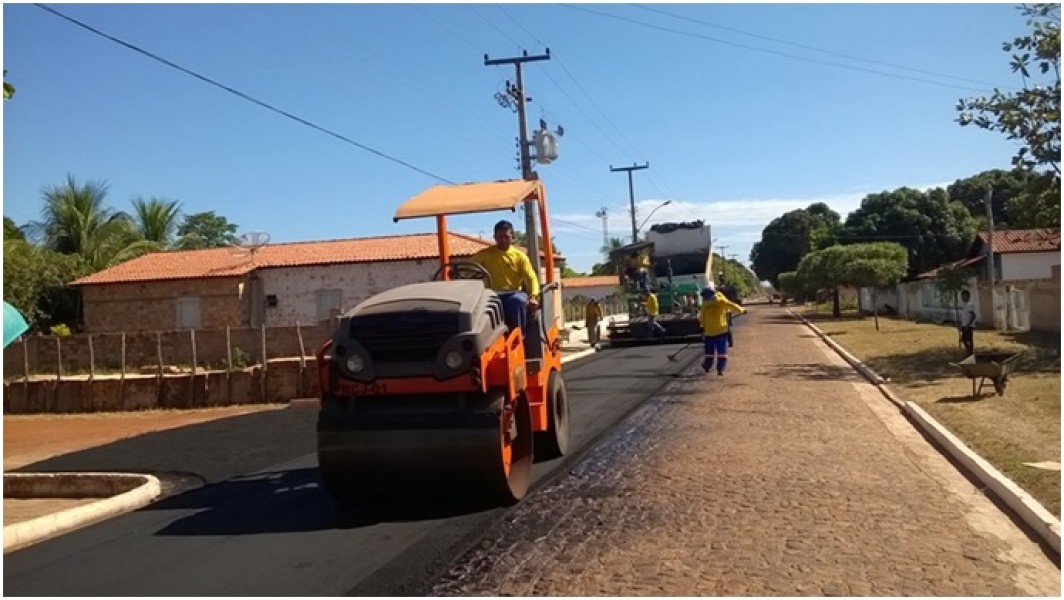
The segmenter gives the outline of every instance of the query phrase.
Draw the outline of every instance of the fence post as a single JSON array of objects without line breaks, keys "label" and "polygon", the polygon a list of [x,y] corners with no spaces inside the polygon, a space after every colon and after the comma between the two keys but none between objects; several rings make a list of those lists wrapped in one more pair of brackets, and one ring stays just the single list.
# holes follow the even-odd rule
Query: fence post
[{"label": "fence post", "polygon": [[303,337],[301,331],[301,327],[298,321],[296,323],[296,330],[299,346],[300,353],[299,360],[299,377],[297,385],[297,393],[301,398],[304,394],[303,386],[305,365],[305,349]]},{"label": "fence post", "polygon": [[120,398],[121,406],[125,408],[125,398],[124,394],[125,388],[126,362],[126,334],[123,330],[121,334],[120,370]]},{"label": "fence post", "polygon": [[30,382],[29,365],[29,353],[28,346],[30,338],[28,336],[23,338],[21,342],[23,346],[24,387],[25,391],[25,395],[28,403]]},{"label": "fence post", "polygon": [[159,400],[162,396],[163,388],[163,364],[161,344],[161,332],[156,332],[157,348],[157,379],[156,402],[157,406],[159,404]]},{"label": "fence post", "polygon": [[197,371],[197,359],[195,333],[195,329],[189,329],[190,333],[191,355],[192,361],[190,381],[190,392],[189,405],[192,406],[194,402],[195,390],[195,379]]},{"label": "fence post", "polygon": [[95,372],[95,360],[93,338],[92,334],[89,334],[87,338],[89,353],[89,379],[90,383],[94,378]]},{"label": "fence post", "polygon": [[227,403],[232,404],[231,376],[232,368],[231,339],[231,333],[230,326],[227,325],[225,330],[226,334],[226,353],[227,359],[226,374],[227,396]]},{"label": "fence post", "polygon": [[260,387],[260,401],[264,403],[266,402],[266,387],[267,365],[266,331],[266,327],[264,323],[260,325],[260,338],[262,362],[261,368]]},{"label": "fence post", "polygon": [[55,336],[56,344],[57,367],[56,380],[59,381],[62,379],[62,362],[61,339],[59,336]]}]

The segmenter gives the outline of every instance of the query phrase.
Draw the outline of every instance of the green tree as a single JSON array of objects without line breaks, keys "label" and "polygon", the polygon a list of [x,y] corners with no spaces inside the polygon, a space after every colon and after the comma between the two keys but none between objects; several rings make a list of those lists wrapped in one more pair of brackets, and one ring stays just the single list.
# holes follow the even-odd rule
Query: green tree
[{"label": "green tree", "polygon": [[[1023,88],[1018,91],[1006,93],[996,88],[992,96],[960,100],[956,108],[960,114],[956,121],[962,126],[974,125],[984,129],[1004,133],[1008,139],[1017,141],[1021,147],[1011,161],[1015,166],[1024,168],[1047,167],[1059,175],[1061,118],[1060,105],[1061,94],[1059,66],[1061,49],[1060,32],[1060,4],[1033,4],[1019,7],[1031,30],[1029,35],[1018,37],[1002,45],[1003,51],[1011,53],[1010,68],[1021,76]],[[1037,69],[1036,78],[1031,75],[1032,69]]]},{"label": "green tree", "polygon": [[12,98],[15,93],[15,87],[6,80],[6,68],[3,71],[4,78],[3,85],[3,96],[5,100]]},{"label": "green tree", "polygon": [[782,272],[794,271],[803,257],[811,251],[831,245],[834,241],[840,226],[839,215],[822,203],[815,203],[804,209],[793,210],[775,219],[764,228],[761,240],[755,243],[751,251],[750,260],[757,277],[778,286],[777,275]]},{"label": "green tree", "polygon": [[953,299],[956,322],[960,323],[959,306],[959,295],[961,291],[967,288],[969,280],[973,275],[970,269],[958,268],[951,265],[940,267],[936,275],[934,283],[935,287],[941,296]]},{"label": "green tree", "polygon": [[936,188],[926,192],[904,187],[893,191],[867,195],[862,201],[861,206],[847,217],[841,237],[847,243],[855,243],[885,240],[896,241],[908,250],[909,275],[919,274],[944,263],[955,261],[965,255],[975,237],[976,223],[966,207],[960,201],[951,201],[944,190]]},{"label": "green tree", "polygon": [[908,259],[907,250],[899,244],[893,243],[876,242],[872,243],[839,246],[843,251],[840,277],[845,283],[853,286],[870,288],[872,296],[873,313],[876,330],[880,330],[878,318],[878,290],[897,285],[908,269]]},{"label": "green tree", "polygon": [[132,201],[134,211],[132,216],[136,229],[142,238],[155,243],[162,248],[171,247],[178,224],[178,220],[180,213],[180,204],[176,201],[153,197],[146,201],[142,198],[137,198]]},{"label": "green tree", "polygon": [[1018,229],[1060,227],[1061,223],[1061,193],[1060,178],[1052,173],[1031,174],[1026,188],[1019,194],[1008,201],[1007,207],[1010,227]]},{"label": "green tree", "polygon": [[777,276],[779,283],[779,291],[793,299],[798,300],[802,298],[804,290],[798,275],[795,271],[781,273]]},{"label": "green tree", "polygon": [[6,240],[4,244],[4,266],[3,291],[5,300],[20,310],[34,326],[46,331],[53,325],[61,323],[76,323],[78,319],[78,291],[67,286],[72,280],[90,274],[93,269],[78,255],[62,253],[34,246],[23,240]]},{"label": "green tree", "polygon": [[5,216],[3,219],[3,238],[5,241],[10,240],[25,240],[25,236],[21,229],[17,226],[13,220]]},{"label": "green tree", "polygon": [[217,215],[212,211],[187,214],[177,231],[178,239],[176,245],[179,249],[186,250],[231,246],[237,243],[238,239],[236,235],[237,225],[229,223],[225,217]]},{"label": "green tree", "polygon": [[31,231],[44,247],[65,254],[76,254],[93,268],[99,270],[135,257],[141,254],[159,249],[157,245],[140,237],[128,215],[114,211],[104,205],[107,189],[106,183],[92,181],[80,186],[73,177],[69,176],[65,182],[57,186],[47,186],[42,190],[44,203],[42,210],[42,219],[28,225]]},{"label": "green tree", "polygon": [[610,253],[625,246],[625,239],[618,237],[610,237],[608,245],[599,249],[605,254],[605,260],[601,263],[597,263],[592,266],[591,275],[618,275],[618,265],[610,259]]}]

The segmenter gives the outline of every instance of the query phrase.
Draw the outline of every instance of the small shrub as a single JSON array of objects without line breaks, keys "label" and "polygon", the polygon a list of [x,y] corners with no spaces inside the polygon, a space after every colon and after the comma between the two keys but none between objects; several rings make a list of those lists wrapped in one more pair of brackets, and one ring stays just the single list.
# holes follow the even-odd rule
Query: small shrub
[{"label": "small shrub", "polygon": [[51,327],[50,332],[53,336],[60,337],[67,337],[72,335],[70,328],[65,324],[60,323]]}]

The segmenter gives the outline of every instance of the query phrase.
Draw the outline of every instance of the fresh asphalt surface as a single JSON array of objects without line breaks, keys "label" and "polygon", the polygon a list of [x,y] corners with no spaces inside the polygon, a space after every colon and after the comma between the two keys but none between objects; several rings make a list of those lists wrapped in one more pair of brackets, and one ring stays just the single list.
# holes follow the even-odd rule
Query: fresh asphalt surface
[{"label": "fresh asphalt surface", "polygon": [[[334,502],[320,489],[315,454],[316,409],[292,407],[158,432],[29,465],[23,471],[103,470],[159,474],[170,495],[150,506],[6,555],[3,560],[4,592],[8,595],[114,596],[425,595],[435,579],[495,520],[505,517],[506,509],[455,501],[440,502],[430,496],[394,498],[375,506],[345,508]],[[571,407],[571,449],[569,457],[534,465],[534,486],[541,486],[588,450],[595,441],[676,376],[701,354],[697,342],[681,352],[674,363],[665,358],[683,348],[674,344],[604,350],[563,366]]]}]

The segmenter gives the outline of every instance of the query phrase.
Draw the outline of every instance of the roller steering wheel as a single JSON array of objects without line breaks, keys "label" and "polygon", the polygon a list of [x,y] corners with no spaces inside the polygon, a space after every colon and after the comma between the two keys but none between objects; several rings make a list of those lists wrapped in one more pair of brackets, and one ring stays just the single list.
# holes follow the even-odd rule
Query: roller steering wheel
[{"label": "roller steering wheel", "polygon": [[488,271],[482,266],[474,262],[453,262],[436,270],[432,277],[433,282],[441,280],[444,268],[449,268],[449,279],[474,280],[479,280],[484,282],[487,287],[491,288],[491,277]]}]

